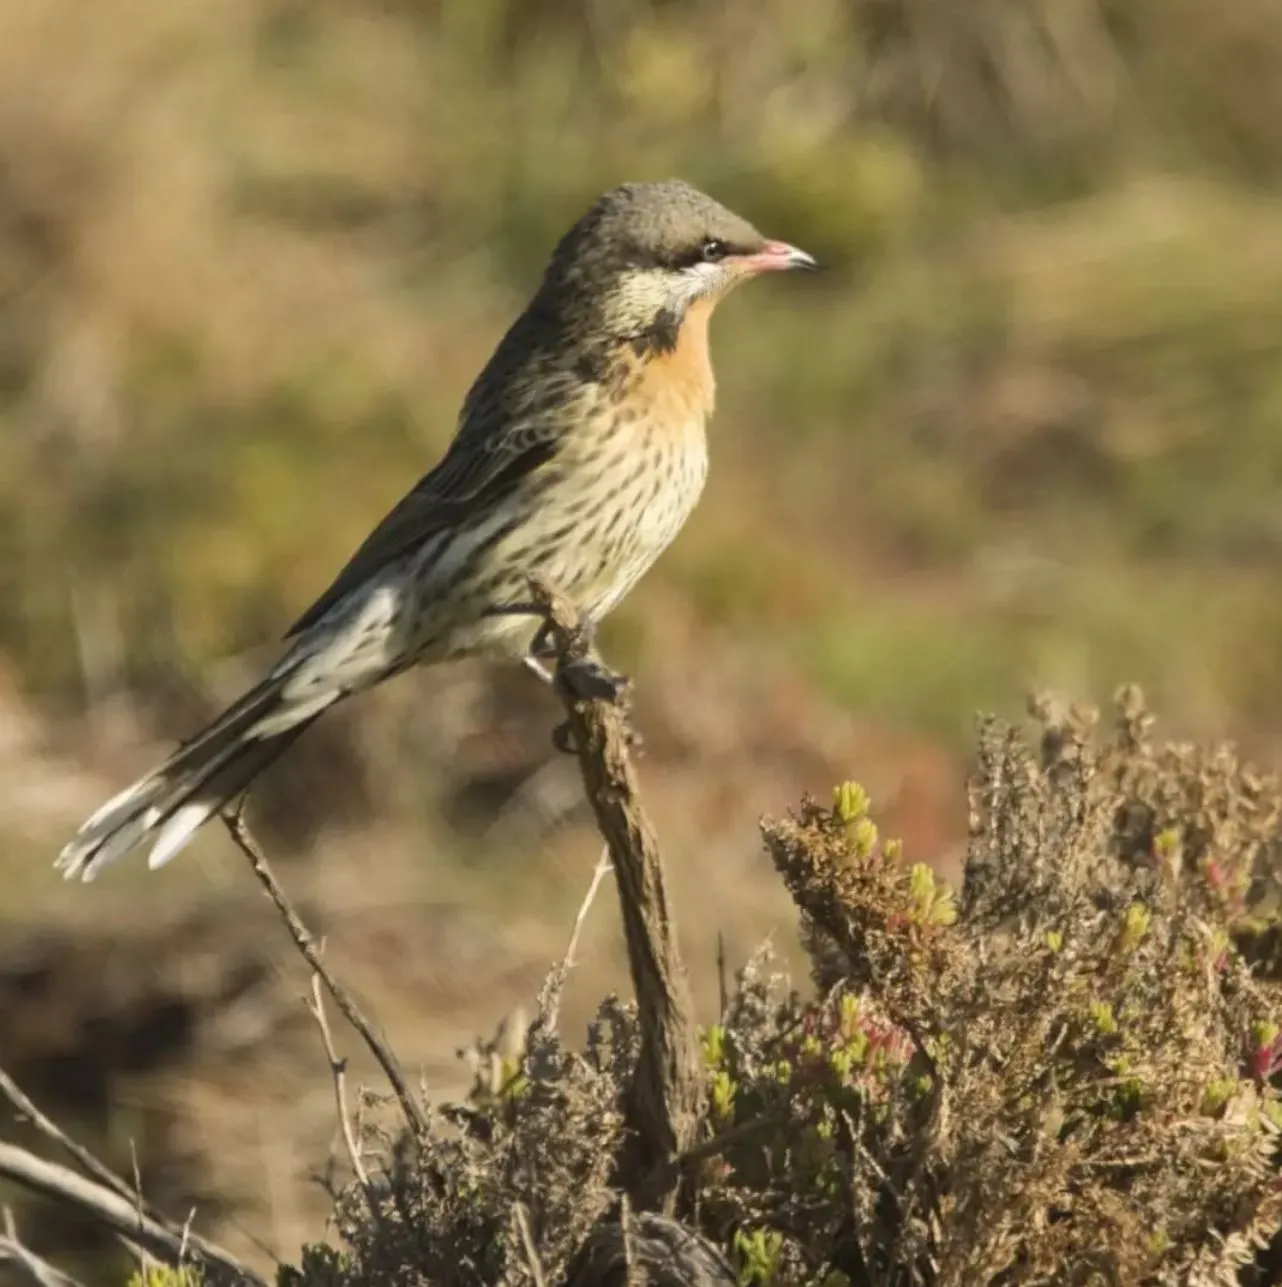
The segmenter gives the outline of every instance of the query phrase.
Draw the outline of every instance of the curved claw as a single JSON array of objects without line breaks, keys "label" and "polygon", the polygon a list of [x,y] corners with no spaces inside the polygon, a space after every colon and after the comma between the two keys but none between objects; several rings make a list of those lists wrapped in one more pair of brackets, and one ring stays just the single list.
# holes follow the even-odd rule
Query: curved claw
[{"label": "curved claw", "polygon": [[570,723],[567,719],[554,727],[551,736],[552,745],[560,753],[572,755],[577,754],[577,749],[574,743],[572,729]]},{"label": "curved claw", "polygon": [[[529,647],[529,656],[545,662],[556,657],[556,651],[552,638],[553,628],[549,621],[544,621],[538,629]],[[576,639],[587,652],[591,653],[595,646],[598,623],[590,617],[584,617],[576,633]]]}]

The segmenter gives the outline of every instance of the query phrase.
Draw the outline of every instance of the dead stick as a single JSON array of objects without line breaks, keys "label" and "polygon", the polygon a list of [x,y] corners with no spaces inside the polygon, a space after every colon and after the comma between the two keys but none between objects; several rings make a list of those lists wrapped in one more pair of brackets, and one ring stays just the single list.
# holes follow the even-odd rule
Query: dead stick
[{"label": "dead stick", "polygon": [[244,817],[244,796],[239,805],[222,817],[234,842],[248,858],[256,875],[275,905],[300,952],[314,971],[321,979],[340,1010],[360,1035],[387,1077],[410,1125],[419,1136],[425,1135],[428,1129],[425,1115],[409,1089],[394,1053],[377,1034],[350,994],[324,964],[316,941],[301,920],[272,872],[263,852],[247,826]]},{"label": "dead stick", "polygon": [[231,1287],[269,1287],[266,1281],[223,1249],[140,1212],[132,1202],[113,1190],[60,1165],[35,1156],[19,1146],[0,1142],[0,1175],[29,1190],[74,1206],[126,1239],[172,1265],[200,1262],[209,1281]]},{"label": "dead stick", "polygon": [[[141,1195],[90,1152],[67,1134],[35,1105],[5,1071],[0,1067],[0,1092],[33,1127],[61,1148],[92,1177],[132,1203],[142,1203]],[[158,1214],[144,1204],[142,1209],[155,1218]]]},{"label": "dead stick", "polygon": [[6,1236],[0,1236],[0,1265],[9,1264],[24,1276],[24,1281],[30,1282],[35,1287],[81,1287],[79,1280],[73,1279],[33,1253],[20,1242]]},{"label": "dead stick", "polygon": [[558,663],[554,687],[565,708],[571,743],[576,750],[585,788],[615,872],[642,1035],[639,1062],[629,1096],[630,1126],[641,1154],[628,1169],[635,1198],[644,1206],[669,1199],[678,1172],[671,1164],[694,1143],[700,1100],[700,1068],[689,982],[680,957],[656,834],[639,802],[636,779],[629,756],[625,716],[618,703],[602,696],[584,696],[575,682],[590,657],[589,643],[571,606],[550,587],[536,580],[531,586],[534,603],[545,618]]},{"label": "dead stick", "polygon": [[348,1112],[346,1097],[346,1058],[338,1055],[326,1016],[319,975],[313,972],[311,979],[311,995],[308,1008],[319,1029],[329,1065],[336,1103],[336,1112],[341,1133],[351,1166],[365,1196],[372,1217],[377,1221],[379,1217],[378,1206],[362,1161],[358,1137]]},{"label": "dead stick", "polygon": [[536,1287],[546,1287],[545,1279],[524,1206],[518,1202],[515,1207],[515,1217],[529,1271]]},{"label": "dead stick", "polygon": [[605,846],[596,864],[589,887],[582,901],[574,923],[570,939],[561,963],[552,970],[546,979],[540,998],[538,1022],[547,1032],[553,1030],[558,1022],[560,1005],[569,973],[575,963],[575,955],[581,932],[602,880],[610,872],[609,849]]}]

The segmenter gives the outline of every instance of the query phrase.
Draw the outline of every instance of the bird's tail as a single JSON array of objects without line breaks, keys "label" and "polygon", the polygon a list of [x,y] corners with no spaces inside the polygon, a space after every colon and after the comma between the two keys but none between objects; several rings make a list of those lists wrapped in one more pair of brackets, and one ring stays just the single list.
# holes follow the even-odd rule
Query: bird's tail
[{"label": "bird's tail", "polygon": [[101,870],[147,840],[152,842],[148,865],[155,870],[172,860],[189,842],[202,825],[249,786],[340,694],[332,689],[323,695],[290,694],[294,666],[282,665],[180,748],[163,764],[108,802],[87,820],[54,864],[67,878],[93,879]]}]

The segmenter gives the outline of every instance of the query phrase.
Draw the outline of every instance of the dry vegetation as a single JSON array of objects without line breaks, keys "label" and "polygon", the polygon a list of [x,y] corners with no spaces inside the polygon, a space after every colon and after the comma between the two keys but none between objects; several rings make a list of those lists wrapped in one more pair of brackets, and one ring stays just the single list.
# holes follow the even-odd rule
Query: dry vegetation
[{"label": "dry vegetation", "polygon": [[[1282,791],[1220,747],[1208,752],[1154,743],[1139,693],[1120,694],[1115,728],[1100,738],[1088,713],[1040,707],[1041,747],[994,720],[982,728],[972,789],[972,835],[958,895],[879,838],[860,787],[840,787],[831,806],[808,801],[795,816],[763,823],[764,841],[800,912],[808,936],[814,987],[800,996],[759,957],[740,972],[718,1021],[702,1031],[705,1088],[702,1118],[676,1200],[676,1214],[721,1252],[740,1284],[1229,1283],[1267,1281],[1249,1267],[1282,1223],[1277,1167],[1280,997],[1242,953],[1246,892],[1253,879],[1271,880]],[[463,1121],[442,1118],[421,1152],[338,1201],[342,1252],[306,1281],[327,1284],[537,1282],[515,1213],[524,1210],[545,1282],[574,1282],[585,1238],[627,1198],[619,1131],[638,1057],[637,1021],[631,1007],[607,1000],[580,1054],[538,1029],[496,1096],[479,1101]]]},{"label": "dry vegetation", "polygon": [[[1206,751],[1154,742],[1142,697],[1132,688],[1118,694],[1114,727],[1100,736],[1093,713],[1037,702],[1040,744],[993,719],[982,726],[971,790],[971,837],[957,894],[877,832],[864,791],[853,783],[761,827],[766,847],[800,914],[813,976],[799,992],[759,953],[738,973],[689,1061],[678,1039],[691,1017],[670,1005],[685,972],[662,944],[670,930],[659,862],[639,809],[618,723],[603,708],[576,726],[586,778],[615,863],[625,912],[640,919],[629,941],[639,1005],[605,997],[581,1047],[557,1033],[564,966],[551,973],[525,1037],[495,1051],[466,1104],[434,1103],[411,1129],[341,1108],[354,1177],[335,1194],[333,1235],[278,1272],[281,1287],[484,1287],[502,1284],[842,1287],[992,1284],[1260,1284],[1275,1281],[1282,1214],[1278,1143],[1282,1120],[1282,997],[1260,955],[1260,890],[1275,878],[1282,785],[1242,764],[1227,746]],[[660,1098],[692,1076],[697,1115],[685,1121],[678,1094]],[[655,1065],[656,1041],[672,1056]]]}]

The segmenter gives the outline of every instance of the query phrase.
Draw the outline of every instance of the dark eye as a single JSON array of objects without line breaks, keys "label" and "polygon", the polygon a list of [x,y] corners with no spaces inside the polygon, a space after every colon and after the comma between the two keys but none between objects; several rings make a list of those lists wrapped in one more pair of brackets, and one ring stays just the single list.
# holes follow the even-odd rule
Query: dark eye
[{"label": "dark eye", "polygon": [[714,237],[709,237],[704,240],[700,248],[701,259],[705,262],[715,263],[725,258],[728,252],[728,247],[725,241]]}]

